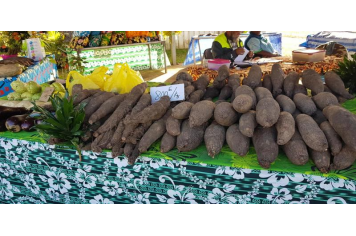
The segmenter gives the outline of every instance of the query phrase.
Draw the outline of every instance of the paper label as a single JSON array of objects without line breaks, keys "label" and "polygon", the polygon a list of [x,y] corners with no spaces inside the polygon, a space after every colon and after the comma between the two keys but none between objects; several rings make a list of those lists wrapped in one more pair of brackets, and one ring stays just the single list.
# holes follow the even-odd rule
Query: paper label
[{"label": "paper label", "polygon": [[174,85],[157,87],[151,87],[150,90],[151,99],[152,103],[154,103],[160,100],[160,98],[164,96],[168,96],[170,97],[170,101],[180,101],[185,99],[184,86],[184,84],[178,84]]},{"label": "paper label", "polygon": [[38,101],[43,102],[47,102],[54,91],[54,88],[52,87],[49,87],[45,88],[45,89],[40,98]]}]

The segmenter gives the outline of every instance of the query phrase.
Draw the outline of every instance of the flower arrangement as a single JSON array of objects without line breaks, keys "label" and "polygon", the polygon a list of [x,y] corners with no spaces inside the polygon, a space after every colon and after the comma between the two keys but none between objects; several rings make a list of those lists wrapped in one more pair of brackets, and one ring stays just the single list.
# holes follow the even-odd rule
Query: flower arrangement
[{"label": "flower arrangement", "polygon": [[12,55],[16,55],[20,53],[21,52],[22,44],[22,40],[24,40],[30,37],[30,34],[26,31],[0,31],[0,47],[3,54]]}]

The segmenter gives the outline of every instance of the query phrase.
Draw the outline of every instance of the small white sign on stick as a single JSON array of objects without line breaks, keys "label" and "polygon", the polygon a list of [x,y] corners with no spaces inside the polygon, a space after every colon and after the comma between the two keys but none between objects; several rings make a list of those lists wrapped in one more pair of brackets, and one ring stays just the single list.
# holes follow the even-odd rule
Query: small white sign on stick
[{"label": "small white sign on stick", "polygon": [[168,96],[170,97],[170,101],[180,101],[185,99],[184,86],[184,84],[176,84],[174,85],[165,86],[157,87],[152,87],[150,88],[150,92],[152,104],[160,100],[160,98],[164,96]]}]

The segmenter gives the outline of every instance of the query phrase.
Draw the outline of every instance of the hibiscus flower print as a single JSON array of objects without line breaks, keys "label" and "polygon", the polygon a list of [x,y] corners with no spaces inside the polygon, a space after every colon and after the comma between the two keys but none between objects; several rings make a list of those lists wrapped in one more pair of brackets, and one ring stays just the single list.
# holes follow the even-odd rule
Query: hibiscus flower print
[{"label": "hibiscus flower print", "polygon": [[165,160],[163,159],[150,159],[150,167],[153,167],[151,168],[156,169],[160,168],[160,167],[165,165]]},{"label": "hibiscus flower print", "polygon": [[6,159],[7,159],[13,163],[16,164],[19,159],[14,152],[10,151],[11,152],[6,152]]},{"label": "hibiscus flower print", "polygon": [[344,179],[336,178],[325,178],[320,184],[320,188],[330,191],[331,190],[344,187],[345,180]]},{"label": "hibiscus flower print", "polygon": [[192,204],[196,204],[195,197],[195,195],[194,194],[189,192],[189,189],[186,189],[186,191],[184,191],[184,186],[180,185],[181,186],[177,186],[176,189],[172,190],[173,189],[168,190],[167,193],[170,198],[167,199],[167,203],[170,204],[188,204],[186,203]]},{"label": "hibiscus flower print", "polygon": [[77,180],[81,183],[83,183],[83,186],[87,188],[91,188],[96,186],[96,182],[97,178],[95,176],[88,174],[84,170],[78,169],[76,174],[75,175]]},{"label": "hibiscus flower print", "polygon": [[122,193],[123,191],[120,187],[119,189],[119,184],[117,182],[113,181],[109,182],[111,181],[105,181],[104,184],[103,190],[107,192],[112,196],[113,196],[117,194],[118,194],[118,195]]},{"label": "hibiscus flower print", "polygon": [[46,171],[46,175],[48,176],[47,182],[48,182],[50,187],[57,191],[59,190],[60,194],[67,193],[70,188],[71,190],[71,185],[69,181],[68,182],[67,177],[64,173],[60,173],[52,171]]},{"label": "hibiscus flower print", "polygon": [[128,160],[125,156],[125,158],[121,158],[117,157],[115,159],[114,157],[114,162],[118,167],[120,169],[124,167],[128,166]]},{"label": "hibiscus flower print", "polygon": [[5,179],[0,177],[0,198],[7,200],[13,197],[12,186],[10,182]]},{"label": "hibiscus flower print", "polygon": [[292,195],[288,193],[290,193],[290,192],[287,188],[283,188],[279,190],[278,189],[274,187],[271,192],[271,194],[267,195],[267,199],[271,201],[272,204],[276,203],[278,204],[282,204],[286,202],[284,201],[288,201],[292,199]]},{"label": "hibiscus flower print", "polygon": [[25,176],[24,186],[25,184],[26,188],[31,190],[31,192],[35,193],[33,194],[38,194],[40,189],[37,185],[34,179],[33,180],[34,175],[35,174],[31,173],[30,174]]},{"label": "hibiscus flower print", "polygon": [[126,169],[122,170],[123,169],[118,169],[117,177],[126,181],[127,182],[129,182],[133,177],[134,179],[134,175],[132,174],[131,174],[130,170]]},{"label": "hibiscus flower print", "polygon": [[57,192],[52,188],[49,188],[45,190],[49,197],[50,198],[54,200],[59,201],[59,193]]},{"label": "hibiscus flower print", "polygon": [[261,170],[259,177],[264,178],[268,178],[267,181],[267,183],[272,184],[274,188],[275,187],[285,186],[288,185],[290,180],[291,180],[294,182],[301,182],[304,180],[304,176],[302,174],[296,173],[284,173],[276,172],[265,170]]},{"label": "hibiscus flower print", "polygon": [[92,204],[114,204],[113,202],[108,199],[107,198],[103,199],[102,195],[97,195],[94,197],[95,198],[89,201]]},{"label": "hibiscus flower print", "polygon": [[137,204],[150,204],[149,197],[150,193],[146,193],[142,194],[138,194],[138,195],[134,203]]},{"label": "hibiscus flower print", "polygon": [[216,204],[233,204],[237,201],[235,197],[229,196],[225,196],[225,193],[218,188],[214,188],[212,192],[208,194],[208,199],[209,203]]},{"label": "hibiscus flower print", "polygon": [[250,169],[235,168],[225,167],[225,173],[231,176],[235,179],[244,179],[245,175],[243,174],[247,173],[245,174],[250,174],[252,170]]},{"label": "hibiscus flower print", "polygon": [[14,174],[14,172],[10,167],[8,164],[4,163],[0,163],[0,172],[4,174],[7,178],[8,177]]}]

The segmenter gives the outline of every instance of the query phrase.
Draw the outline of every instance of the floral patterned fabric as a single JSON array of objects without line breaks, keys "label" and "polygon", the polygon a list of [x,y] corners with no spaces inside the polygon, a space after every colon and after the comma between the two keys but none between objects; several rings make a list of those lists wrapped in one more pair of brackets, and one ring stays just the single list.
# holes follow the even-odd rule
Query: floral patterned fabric
[{"label": "floral patterned fabric", "polygon": [[180,203],[189,204],[201,203],[210,204],[253,203],[277,204],[334,203],[356,203],[356,180],[295,173],[288,173],[266,170],[256,170],[243,168],[187,162],[184,158],[175,158],[169,159],[146,157],[140,157],[133,166],[128,165],[126,157],[112,158],[110,152],[98,154],[90,152],[83,152],[83,159],[80,163],[76,151],[40,143],[0,137],[0,203],[35,203],[39,204],[50,203],[94,204],[133,203],[139,204],[160,203],[176,204]]}]

